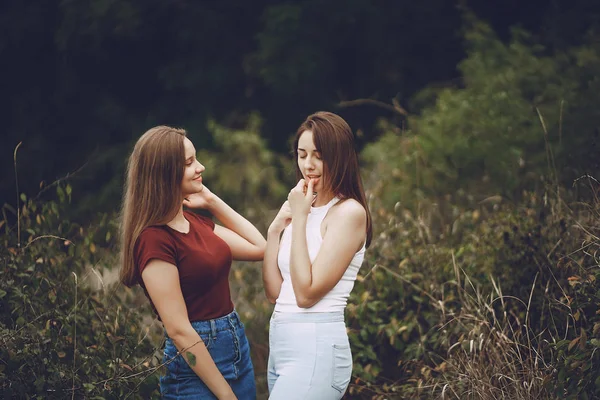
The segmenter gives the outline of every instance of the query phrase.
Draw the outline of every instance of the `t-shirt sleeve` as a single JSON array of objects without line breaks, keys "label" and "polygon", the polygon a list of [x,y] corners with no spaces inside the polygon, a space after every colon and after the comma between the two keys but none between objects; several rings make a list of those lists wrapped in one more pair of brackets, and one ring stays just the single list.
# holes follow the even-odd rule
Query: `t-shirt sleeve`
[{"label": "t-shirt sleeve", "polygon": [[151,227],[145,229],[140,235],[134,248],[134,259],[139,275],[141,282],[141,275],[150,260],[157,259],[170,263],[176,266],[176,250],[174,245],[166,232],[156,228]]}]

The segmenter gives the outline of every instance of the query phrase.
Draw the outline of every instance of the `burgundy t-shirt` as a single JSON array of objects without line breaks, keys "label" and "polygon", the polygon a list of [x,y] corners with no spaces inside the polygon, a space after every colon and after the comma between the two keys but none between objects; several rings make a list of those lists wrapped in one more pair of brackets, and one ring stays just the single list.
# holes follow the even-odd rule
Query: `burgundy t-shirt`
[{"label": "burgundy t-shirt", "polygon": [[200,216],[188,211],[184,211],[184,216],[189,222],[189,233],[182,233],[164,225],[147,227],[142,232],[136,242],[134,249],[134,260],[138,275],[138,280],[151,303],[152,303],[141,277],[142,272],[150,260],[157,259],[173,264],[178,268],[181,289],[190,321],[207,320],[224,316],[233,311],[228,277],[232,261],[231,251],[227,243],[217,236],[214,232],[214,222],[208,218]]}]

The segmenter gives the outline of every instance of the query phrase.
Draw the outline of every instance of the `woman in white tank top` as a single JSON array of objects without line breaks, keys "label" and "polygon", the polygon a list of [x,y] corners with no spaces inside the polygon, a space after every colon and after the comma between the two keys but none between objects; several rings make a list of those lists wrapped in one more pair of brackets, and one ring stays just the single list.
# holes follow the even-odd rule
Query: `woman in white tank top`
[{"label": "woman in white tank top", "polygon": [[371,219],[359,172],[358,161],[351,129],[341,117],[329,112],[318,112],[308,117],[298,129],[294,143],[294,153],[297,159],[298,184],[291,190],[286,201],[269,227],[263,267],[263,279],[267,298],[276,305],[270,324],[269,340],[270,348],[268,372],[269,398],[274,400],[313,399],[341,399],[351,379],[352,359],[344,319],[344,310],[372,236]]}]

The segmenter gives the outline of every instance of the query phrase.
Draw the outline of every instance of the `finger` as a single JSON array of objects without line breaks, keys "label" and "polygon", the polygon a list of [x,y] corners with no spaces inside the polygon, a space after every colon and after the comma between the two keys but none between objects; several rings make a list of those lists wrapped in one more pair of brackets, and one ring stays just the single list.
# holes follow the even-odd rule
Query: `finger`
[{"label": "finger", "polygon": [[295,187],[295,189],[297,189],[301,191],[303,191],[303,189],[306,183],[304,179],[300,179]]},{"label": "finger", "polygon": [[314,186],[313,179],[309,179],[308,182],[308,184],[306,192],[306,196],[312,198],[313,194],[313,190]]}]

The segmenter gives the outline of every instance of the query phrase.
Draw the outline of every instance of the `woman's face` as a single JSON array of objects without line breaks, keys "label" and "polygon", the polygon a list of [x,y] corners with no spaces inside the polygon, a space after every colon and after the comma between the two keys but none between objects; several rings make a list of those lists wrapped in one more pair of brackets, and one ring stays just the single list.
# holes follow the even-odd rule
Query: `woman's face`
[{"label": "woman's face", "polygon": [[184,138],[184,147],[185,161],[184,172],[181,186],[183,195],[186,196],[190,194],[197,193],[203,189],[202,179],[201,175],[205,168],[196,158],[196,150],[192,143],[188,138]]},{"label": "woman's face", "polygon": [[305,180],[313,179],[313,188],[315,192],[321,192],[323,189],[323,185],[322,181],[324,164],[321,157],[321,153],[317,150],[314,144],[312,131],[306,130],[301,135],[298,142],[297,157],[298,166]]}]

